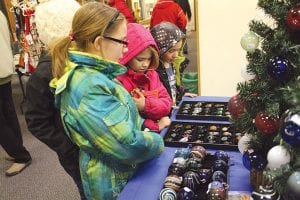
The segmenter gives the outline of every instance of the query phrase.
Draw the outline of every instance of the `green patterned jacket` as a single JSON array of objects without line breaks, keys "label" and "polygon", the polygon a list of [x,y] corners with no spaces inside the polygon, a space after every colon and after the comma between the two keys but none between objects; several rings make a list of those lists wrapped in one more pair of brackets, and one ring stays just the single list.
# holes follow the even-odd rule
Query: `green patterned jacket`
[{"label": "green patterned jacket", "polygon": [[81,52],[70,50],[69,55],[71,62],[68,63],[65,73],[59,80],[53,79],[50,84],[55,90],[56,103],[60,109],[63,123],[67,133],[74,143],[80,147],[80,167],[84,190],[87,198],[91,200],[111,200],[116,198],[135,171],[138,164],[142,162],[153,158],[161,153],[164,147],[162,138],[159,134],[152,132],[145,132],[141,131],[143,120],[139,115],[135,105],[130,95],[115,78],[118,75],[125,73],[126,68],[116,63],[104,60],[97,56]]}]

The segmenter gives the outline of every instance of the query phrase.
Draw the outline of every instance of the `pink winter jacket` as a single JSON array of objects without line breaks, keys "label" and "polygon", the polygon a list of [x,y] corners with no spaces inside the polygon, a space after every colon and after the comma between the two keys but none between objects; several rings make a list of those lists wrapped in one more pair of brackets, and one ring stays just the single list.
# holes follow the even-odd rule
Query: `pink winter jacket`
[{"label": "pink winter jacket", "polygon": [[[168,116],[171,110],[173,104],[171,99],[166,89],[161,82],[158,75],[156,71],[155,72],[156,67],[150,66],[149,69],[153,69],[145,73],[135,72],[129,67],[128,70],[125,74],[118,76],[117,78],[123,85],[126,90],[130,93],[137,88],[142,88],[146,92],[151,94],[145,94],[145,108],[144,112],[140,113],[145,119],[144,125],[151,130],[159,132],[159,127],[157,121],[158,120],[165,116]],[[156,44],[152,36],[149,31],[139,24],[133,23],[129,23],[128,26],[127,39],[128,43],[128,51],[123,57],[120,61],[120,63],[126,66],[126,64],[144,50],[150,46],[152,46],[158,49]]]}]

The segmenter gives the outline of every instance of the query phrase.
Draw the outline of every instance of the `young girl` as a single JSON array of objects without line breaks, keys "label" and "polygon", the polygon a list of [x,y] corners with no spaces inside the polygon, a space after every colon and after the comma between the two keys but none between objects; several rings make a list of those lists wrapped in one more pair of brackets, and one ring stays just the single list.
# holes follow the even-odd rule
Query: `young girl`
[{"label": "young girl", "polygon": [[127,23],[124,16],[115,9],[101,3],[91,2],[83,5],[75,14],[72,23],[72,29],[69,37],[64,37],[54,42],[50,47],[50,51],[52,58],[53,75],[55,79],[50,82],[51,86],[56,88],[55,93],[55,99],[60,111],[60,115],[65,129],[71,140],[80,147],[80,171],[85,194],[87,199],[111,200],[116,199],[128,180],[134,173],[139,163],[152,158],[160,154],[164,147],[162,137],[154,132],[147,132],[141,131],[143,122],[130,95],[115,78],[127,70],[117,62],[127,50],[126,44]]},{"label": "young girl", "polygon": [[161,82],[157,73],[155,70],[157,68],[159,60],[158,57],[158,49],[154,40],[149,31],[140,24],[132,23],[128,24],[127,39],[129,43],[127,52],[120,61],[120,63],[126,66],[128,70],[127,73],[117,77],[117,78],[123,85],[128,92],[132,94],[134,100],[140,113],[145,118],[144,127],[157,132],[170,125],[170,120],[168,116],[172,107],[172,101],[166,89]]},{"label": "young girl", "polygon": [[157,70],[158,74],[159,72],[160,79],[167,90],[169,94],[173,101],[174,105],[178,104],[181,100],[183,96],[188,96],[193,97],[198,96],[195,94],[187,93],[185,89],[176,82],[176,76],[181,74],[176,74],[174,68],[173,63],[182,47],[183,41],[185,37],[184,33],[175,25],[169,22],[161,22],[155,26],[150,30],[152,35],[156,42],[159,48],[159,52],[160,60]]}]

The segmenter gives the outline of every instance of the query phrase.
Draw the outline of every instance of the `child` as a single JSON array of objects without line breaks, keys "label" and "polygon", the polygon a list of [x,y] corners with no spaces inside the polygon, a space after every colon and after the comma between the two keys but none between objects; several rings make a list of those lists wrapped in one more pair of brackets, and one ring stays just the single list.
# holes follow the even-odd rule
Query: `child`
[{"label": "child", "polygon": [[159,72],[160,79],[167,90],[175,105],[180,102],[183,96],[187,96],[194,97],[198,95],[186,92],[186,90],[181,86],[180,86],[176,80],[176,76],[181,74],[176,74],[174,68],[173,63],[182,47],[183,41],[185,37],[184,33],[175,25],[169,22],[161,22],[155,26],[151,29],[151,33],[155,40],[159,48],[159,52],[160,60],[157,70],[158,74]]},{"label": "child", "polygon": [[71,31],[69,35],[56,40],[50,45],[50,52],[52,59],[53,75],[54,79],[50,83],[55,90],[55,101],[60,110],[60,115],[66,132],[74,143],[81,149],[79,158],[81,177],[85,195],[88,200],[112,200],[117,199],[118,195],[132,176],[140,163],[158,156],[163,150],[164,144],[161,136],[153,132],[141,131],[143,120],[140,116],[131,97],[124,88],[115,78],[126,72],[126,68],[118,63],[119,59],[126,53],[128,44],[126,40],[127,22],[123,14],[113,8],[101,3],[89,2],[78,9],[73,18]]},{"label": "child", "polygon": [[157,73],[155,70],[157,67],[159,62],[158,55],[158,49],[154,40],[149,31],[140,24],[130,23],[128,26],[127,37],[128,43],[128,51],[119,62],[126,66],[128,70],[127,73],[117,77],[117,78],[123,85],[127,91],[131,93],[140,113],[145,118],[144,127],[157,132],[170,125],[170,120],[168,116],[172,107],[172,101],[166,89],[161,82]]}]

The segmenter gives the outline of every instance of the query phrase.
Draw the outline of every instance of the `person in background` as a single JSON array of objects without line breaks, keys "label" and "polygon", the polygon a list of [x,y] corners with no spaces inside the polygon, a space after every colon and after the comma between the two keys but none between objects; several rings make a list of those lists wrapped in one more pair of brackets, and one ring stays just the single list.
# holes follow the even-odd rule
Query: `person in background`
[{"label": "person in background", "polygon": [[169,22],[174,24],[182,30],[186,29],[187,22],[187,18],[181,7],[173,0],[158,0],[153,9],[153,10],[150,21],[150,29],[156,25],[164,21]]},{"label": "person in background", "polygon": [[[192,14],[191,12],[190,5],[188,0],[176,0],[176,3],[180,6],[187,17],[188,21],[191,21]],[[186,41],[183,46],[183,53],[186,54],[188,53],[188,45]],[[185,35],[187,32],[187,28],[183,29],[182,30]]]},{"label": "person in background", "polygon": [[172,101],[166,89],[161,82],[157,73],[155,70],[158,66],[159,61],[158,52],[158,48],[150,32],[140,24],[133,23],[129,23],[127,32],[128,50],[119,62],[127,67],[127,72],[124,74],[117,77],[117,78],[123,85],[128,92],[132,95],[136,105],[142,117],[145,118],[144,127],[157,132],[170,125],[171,122],[168,116],[170,113],[172,106]]},{"label": "person in background", "polygon": [[69,37],[63,37],[55,41],[50,47],[50,53],[52,57],[53,79],[50,84],[55,91],[56,104],[59,108],[63,124],[67,134],[80,148],[80,169],[85,194],[87,199],[108,200],[116,199],[129,179],[135,172],[139,163],[157,157],[163,150],[164,146],[162,138],[158,133],[141,131],[143,122],[131,96],[115,78],[126,72],[126,68],[117,62],[127,50],[126,34],[127,30],[127,22],[125,18],[118,10],[99,2],[90,2],[85,4],[75,13],[72,23],[72,27]]},{"label": "person in background", "polygon": [[19,123],[15,109],[12,94],[11,82],[12,76],[14,72],[14,66],[13,57],[10,40],[10,34],[8,25],[7,20],[4,14],[0,10],[0,42],[1,46],[0,51],[0,144],[9,156],[9,159],[13,161],[13,164],[5,172],[6,176],[14,176],[22,171],[31,164],[32,159],[30,154],[23,145],[23,141]]},{"label": "person in background", "polygon": [[189,22],[190,21],[191,21],[192,14],[189,2],[189,0],[175,0],[175,1],[179,6],[180,4],[180,6],[187,17]]},{"label": "person in background", "polygon": [[105,0],[105,3],[112,7],[116,8],[118,10],[125,16],[128,23],[134,23],[135,21],[134,16],[132,11],[128,6],[126,2],[126,0]]},{"label": "person in background", "polygon": [[[51,58],[45,50],[41,56],[35,72],[30,77],[26,85],[26,100],[25,119],[27,123],[28,130],[38,139],[47,145],[51,149],[56,152],[60,163],[64,169],[72,178],[77,186],[81,199],[86,199],[84,195],[83,188],[81,181],[79,165],[79,149],[68,137],[65,132],[60,118],[59,111],[55,106],[54,101],[54,95],[50,90],[49,82],[52,78]],[[51,41],[58,37],[68,36],[74,14],[81,6],[74,0],[52,0],[47,2],[39,4],[36,8],[35,15],[36,25],[40,40],[47,48]]]},{"label": "person in background", "polygon": [[160,79],[167,90],[169,94],[173,101],[173,104],[176,105],[180,102],[183,96],[187,96],[194,97],[198,95],[189,93],[176,81],[176,76],[182,76],[178,72],[176,73],[174,68],[173,63],[182,47],[182,42],[185,37],[185,35],[177,26],[172,23],[168,22],[162,22],[153,27],[150,31],[157,44],[159,48],[160,61],[157,70],[158,74],[159,72]]}]

